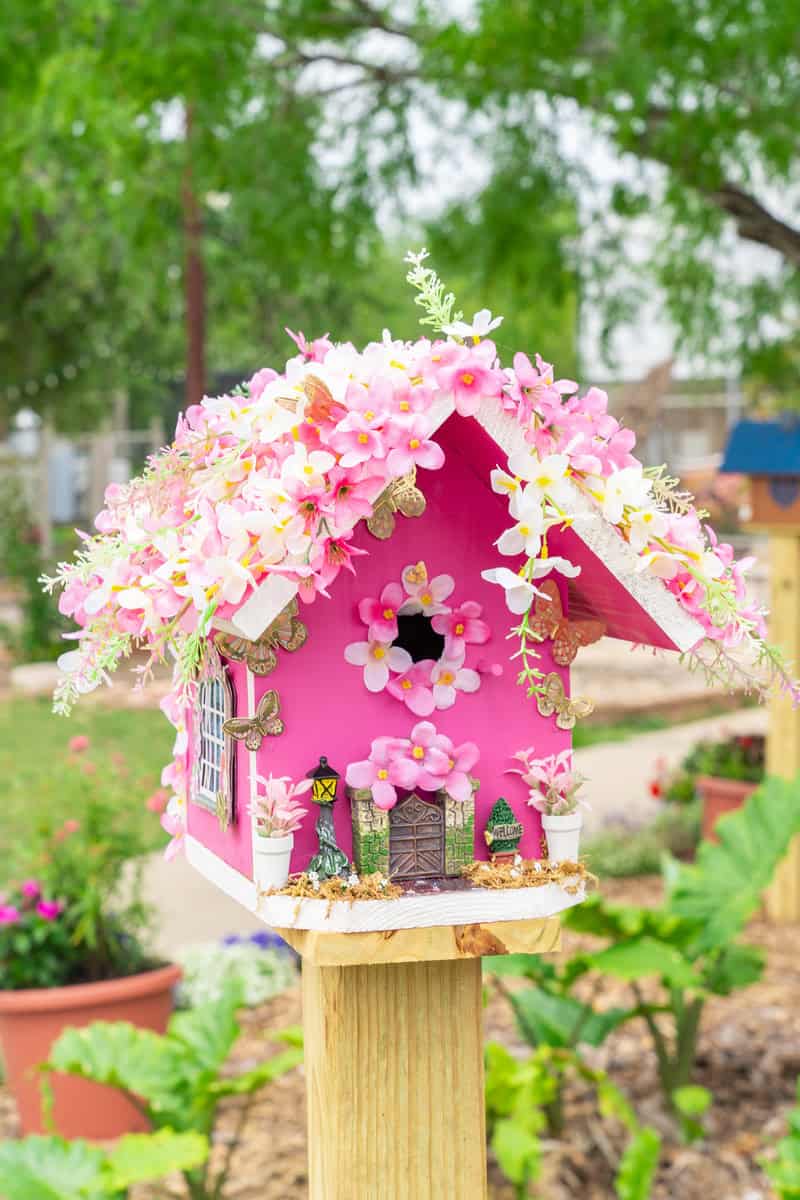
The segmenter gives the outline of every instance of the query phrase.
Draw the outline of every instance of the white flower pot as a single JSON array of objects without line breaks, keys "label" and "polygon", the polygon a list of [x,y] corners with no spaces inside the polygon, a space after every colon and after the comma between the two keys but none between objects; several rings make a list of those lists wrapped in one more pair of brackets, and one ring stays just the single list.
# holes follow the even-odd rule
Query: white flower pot
[{"label": "white flower pot", "polygon": [[264,888],[272,887],[279,888],[285,885],[289,877],[291,855],[294,839],[292,833],[284,836],[274,837],[256,836],[255,847],[255,862],[257,883]]},{"label": "white flower pot", "polygon": [[583,815],[578,811],[564,815],[554,815],[542,814],[542,825],[546,836],[550,861],[556,863],[563,861],[574,862],[578,861],[580,837],[583,821]]}]

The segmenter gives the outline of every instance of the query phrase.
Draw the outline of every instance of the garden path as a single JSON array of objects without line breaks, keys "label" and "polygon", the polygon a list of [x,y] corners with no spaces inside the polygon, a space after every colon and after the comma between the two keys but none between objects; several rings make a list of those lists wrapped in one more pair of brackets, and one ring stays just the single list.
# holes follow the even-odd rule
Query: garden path
[{"label": "garden path", "polygon": [[[716,717],[635,736],[624,741],[597,745],[576,751],[576,766],[587,778],[586,792],[592,807],[587,816],[587,829],[593,832],[610,822],[629,821],[638,825],[647,823],[656,813],[659,802],[649,793],[648,786],[654,777],[656,761],[661,757],[670,765],[676,764],[695,742],[707,737],[718,737],[726,732],[747,733],[765,731],[766,711],[750,708]],[[215,888],[191,868],[182,857],[168,864],[157,854],[148,863],[145,878],[146,894],[158,909],[157,950],[167,957],[186,944],[216,940],[230,933],[246,934],[264,927],[260,922]]]}]

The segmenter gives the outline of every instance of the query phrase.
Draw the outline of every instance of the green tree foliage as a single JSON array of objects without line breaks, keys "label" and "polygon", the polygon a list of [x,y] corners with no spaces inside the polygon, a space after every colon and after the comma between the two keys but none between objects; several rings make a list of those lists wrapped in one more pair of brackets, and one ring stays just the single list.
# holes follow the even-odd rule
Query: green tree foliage
[{"label": "green tree foliage", "polygon": [[[491,853],[512,853],[516,851],[521,837],[521,833],[511,837],[499,837],[496,832],[499,827],[520,826],[516,817],[508,802],[501,796],[493,806],[487,822],[487,841]],[[490,835],[492,840],[488,841]]]},{"label": "green tree foliage", "polygon": [[302,1062],[302,1034],[293,1028],[278,1036],[288,1045],[285,1050],[239,1075],[229,1076],[223,1069],[240,1031],[236,1016],[241,999],[237,986],[226,986],[221,997],[199,1007],[172,1015],[166,1035],[140,1030],[125,1022],[98,1022],[81,1029],[66,1029],[53,1047],[48,1069],[72,1074],[125,1090],[143,1110],[154,1129],[193,1132],[211,1140],[220,1102],[231,1095],[248,1098],[240,1112],[237,1137],[230,1143],[223,1164],[212,1173],[207,1165],[188,1167],[184,1172],[188,1195],[194,1200],[219,1200],[225,1193],[225,1182],[254,1094]]}]

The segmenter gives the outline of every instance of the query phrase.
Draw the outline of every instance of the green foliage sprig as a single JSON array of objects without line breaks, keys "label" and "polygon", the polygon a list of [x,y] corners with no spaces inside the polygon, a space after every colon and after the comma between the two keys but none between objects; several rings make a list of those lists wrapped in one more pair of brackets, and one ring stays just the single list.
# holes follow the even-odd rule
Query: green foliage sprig
[{"label": "green foliage sprig", "polygon": [[426,315],[420,318],[420,324],[433,327],[436,331],[440,331],[447,325],[462,318],[462,310],[454,311],[455,297],[453,293],[445,291],[445,286],[434,269],[423,265],[428,257],[428,251],[424,248],[417,253],[409,252],[404,261],[410,266],[405,279],[419,294],[415,298],[415,303],[424,309]]}]

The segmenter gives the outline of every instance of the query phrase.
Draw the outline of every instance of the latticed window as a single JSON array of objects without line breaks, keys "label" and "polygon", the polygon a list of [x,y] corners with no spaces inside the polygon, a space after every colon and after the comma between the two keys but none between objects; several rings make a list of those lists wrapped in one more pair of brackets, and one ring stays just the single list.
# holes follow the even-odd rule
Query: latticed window
[{"label": "latticed window", "polygon": [[223,723],[233,715],[233,700],[232,689],[223,667],[219,672],[200,681],[198,685],[195,713],[196,724],[193,799],[198,803],[219,813],[219,796],[223,797],[229,804],[232,799],[231,774],[233,748],[232,739],[223,731]]}]

